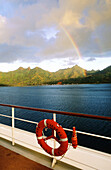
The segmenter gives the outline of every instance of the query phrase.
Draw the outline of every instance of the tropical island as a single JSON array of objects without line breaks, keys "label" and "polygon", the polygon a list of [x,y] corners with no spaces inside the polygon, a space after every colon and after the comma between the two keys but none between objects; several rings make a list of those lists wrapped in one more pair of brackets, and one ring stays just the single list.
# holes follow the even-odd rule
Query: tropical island
[{"label": "tropical island", "polygon": [[107,83],[111,83],[111,66],[108,67],[100,71],[101,70],[96,70],[88,71],[82,68],[77,65],[76,65],[71,68],[63,69],[61,69],[55,72],[50,72],[42,69],[38,67],[36,67],[32,69],[29,67],[27,68],[19,67],[17,70],[8,72],[0,72],[0,86],[30,86],[45,85],[60,84],[58,85],[65,84],[90,84]]}]

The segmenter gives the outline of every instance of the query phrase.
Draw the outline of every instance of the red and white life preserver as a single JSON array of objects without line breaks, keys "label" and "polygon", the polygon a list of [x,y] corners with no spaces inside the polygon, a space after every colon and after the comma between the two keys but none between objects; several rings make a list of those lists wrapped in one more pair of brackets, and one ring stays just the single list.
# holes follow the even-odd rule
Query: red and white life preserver
[{"label": "red and white life preserver", "polygon": [[[37,127],[36,128],[36,134],[38,142],[45,151],[51,155],[57,156],[61,156],[62,155],[67,151],[68,145],[68,139],[66,134],[62,127],[63,126],[61,126],[56,122],[53,120],[47,119],[45,119],[39,122]],[[57,133],[60,139],[59,141],[56,137],[54,137],[54,135],[53,134],[45,139],[43,138],[42,133],[42,132],[45,127],[46,127],[53,130],[54,132],[54,129]],[[49,139],[51,138],[54,138],[55,140],[60,143],[60,146],[59,147],[54,149],[54,148],[49,147],[51,146],[46,145],[48,144],[44,141]]]}]

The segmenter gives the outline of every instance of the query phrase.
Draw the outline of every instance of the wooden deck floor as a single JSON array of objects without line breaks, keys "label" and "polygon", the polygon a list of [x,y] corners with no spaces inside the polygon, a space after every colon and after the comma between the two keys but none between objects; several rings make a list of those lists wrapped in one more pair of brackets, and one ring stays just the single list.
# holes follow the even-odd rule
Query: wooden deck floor
[{"label": "wooden deck floor", "polygon": [[8,149],[0,145],[0,170],[52,170],[49,168],[44,166],[29,159],[23,156]]}]

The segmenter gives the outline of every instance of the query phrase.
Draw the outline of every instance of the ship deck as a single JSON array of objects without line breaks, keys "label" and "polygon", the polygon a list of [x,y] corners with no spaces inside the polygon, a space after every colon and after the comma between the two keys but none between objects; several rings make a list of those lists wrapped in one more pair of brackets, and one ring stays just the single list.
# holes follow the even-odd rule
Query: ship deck
[{"label": "ship deck", "polygon": [[10,141],[3,138],[0,138],[0,170],[33,170],[50,170],[52,169],[57,170],[61,169],[59,170],[80,170],[80,169],[74,166],[72,166],[66,163],[59,161],[56,164],[53,168],[51,167],[52,161],[53,159],[50,157],[41,153],[20,145],[18,144],[16,144],[13,146]]},{"label": "ship deck", "polygon": [[14,127],[15,144],[13,147],[12,142],[12,137],[11,130],[12,128],[6,125],[1,124],[1,135],[0,144],[4,147],[18,154],[22,155],[22,156],[34,161],[35,162],[40,164],[44,166],[55,170],[60,170],[58,169],[65,170],[76,170],[80,169],[89,170],[99,169],[103,170],[105,169],[110,170],[111,164],[111,155],[84,147],[78,146],[77,149],[73,149],[71,145],[69,149],[67,152],[64,157],[60,160],[60,158],[57,159],[57,162],[53,168],[51,167],[53,158],[48,154],[37,144],[37,140],[35,134],[28,132],[15,128]]},{"label": "ship deck", "polygon": [[51,169],[38,163],[27,158],[23,156],[18,153],[12,151],[2,146],[0,146],[0,169],[3,170],[15,170],[16,167],[16,170],[20,170],[20,169],[24,170],[28,169],[39,170],[51,170]]}]

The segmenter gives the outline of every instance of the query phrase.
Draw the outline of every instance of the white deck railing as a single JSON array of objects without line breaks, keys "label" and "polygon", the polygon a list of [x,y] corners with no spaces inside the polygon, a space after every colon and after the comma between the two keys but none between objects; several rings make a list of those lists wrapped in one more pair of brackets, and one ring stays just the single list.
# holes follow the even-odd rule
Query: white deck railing
[{"label": "white deck railing", "polygon": [[[9,129],[9,134],[7,134],[7,130],[4,134],[1,134],[4,136],[12,142],[12,145],[16,145],[15,144],[18,140],[18,143],[24,146],[23,143],[30,148],[36,148],[35,138],[34,133],[34,135],[28,132],[26,132],[30,135],[26,135],[25,137],[29,139],[31,134],[32,138],[33,141],[30,141],[28,144],[27,141],[23,141],[20,139],[19,138],[21,129],[19,132],[15,126],[15,120],[18,120],[24,122],[35,124],[36,124],[37,126],[38,122],[36,122],[24,119],[19,118],[14,116],[14,110],[15,108],[32,110],[36,111],[47,112],[52,113],[54,121],[56,121],[56,113],[59,114],[64,114],[74,116],[76,115],[77,117],[77,113],[62,112],[58,111],[49,110],[33,108],[18,106],[2,104],[0,104],[0,106],[10,107],[12,108],[11,115],[11,116],[3,114],[0,114],[1,117],[5,117],[11,119],[12,123],[12,125]],[[96,169],[91,167],[95,166],[95,165],[92,164],[92,159],[95,159],[96,167],[102,167],[106,169],[107,169],[111,166],[107,164],[111,163],[110,162],[110,158],[108,154],[106,159],[106,154],[105,153],[103,154],[100,153],[96,151],[91,152],[90,157],[89,154],[90,149],[85,149],[85,155],[86,157],[86,154],[89,159],[90,160],[88,164],[86,160],[86,163],[84,163],[84,156],[81,156],[82,153],[83,155],[84,148],[80,147],[79,145],[78,151],[72,152],[72,147],[70,147],[70,150],[68,154],[65,155],[69,155],[63,158],[64,162],[67,162],[68,159],[68,163],[77,165],[79,168],[79,166],[84,169]],[[111,140],[111,137],[109,137],[93,134],[85,132],[79,131],[75,131],[78,133],[85,135],[94,136],[92,137],[102,138],[107,140]],[[104,120],[111,121],[111,117],[107,117],[91,115],[90,114],[89,118],[100,119]],[[72,157],[70,157],[69,153],[73,155],[74,156],[75,152],[77,154],[80,160],[78,166],[78,158],[77,160],[73,160],[71,159]],[[54,157],[53,156],[52,168],[56,162],[56,158]],[[64,128],[62,128],[66,131],[72,132],[73,131],[72,129]],[[79,114],[78,116],[81,117],[87,117],[88,115]],[[96,155],[99,159],[99,166],[98,164],[98,160],[96,161],[95,153]],[[56,144],[54,139],[52,142],[54,141],[53,146],[56,147]],[[106,163],[102,163],[103,161],[103,160],[107,162]],[[54,136],[56,136],[56,132],[55,131]],[[71,146],[70,142],[69,145],[70,146]],[[41,149],[39,148],[38,148],[39,150]],[[82,150],[80,149],[82,148]],[[4,127],[3,128],[4,130]],[[80,158],[81,157],[83,158]]]},{"label": "white deck railing", "polygon": [[[12,116],[4,115],[5,114],[0,114],[0,116],[5,117],[12,119],[12,145],[14,145],[14,132],[15,124],[15,120],[17,120],[30,123],[35,124],[36,124],[37,126],[38,122],[36,122],[24,119],[18,118],[14,116],[14,107],[12,107]],[[108,137],[94,134],[80,131],[75,131],[78,133],[90,136],[101,138],[111,140],[111,137]],[[56,113],[52,113],[53,114],[53,118],[55,122],[56,120]],[[70,131],[74,131],[72,129],[64,128],[63,127],[64,130],[72,132]],[[110,117],[105,117],[109,119],[107,120],[110,120]],[[11,104],[10,106],[8,105],[6,106],[11,107]],[[16,106],[17,109],[19,106]],[[23,108],[25,108],[24,106]],[[22,110],[22,107],[21,108]]]}]

